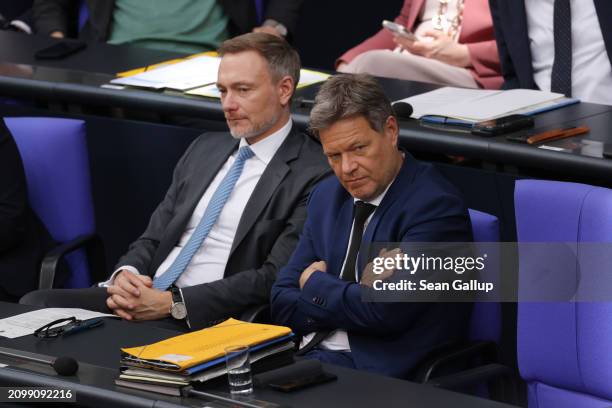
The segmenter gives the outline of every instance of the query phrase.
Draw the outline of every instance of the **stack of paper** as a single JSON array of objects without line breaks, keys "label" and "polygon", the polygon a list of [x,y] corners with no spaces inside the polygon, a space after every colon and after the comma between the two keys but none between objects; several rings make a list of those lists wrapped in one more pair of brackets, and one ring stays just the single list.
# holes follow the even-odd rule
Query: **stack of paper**
[{"label": "stack of paper", "polygon": [[124,85],[156,89],[171,89],[183,91],[215,82],[217,79],[217,75],[220,59],[216,57],[206,56],[199,56],[176,63],[165,65],[155,69],[134,75],[118,78],[111,80],[111,84],[118,85]]},{"label": "stack of paper", "polygon": [[527,89],[517,89],[501,91],[444,87],[433,91],[400,100],[395,102],[405,102],[412,105],[413,111],[411,117],[431,122],[458,123],[470,124],[481,121],[493,119],[512,114],[523,114],[530,115],[554,109],[578,102],[580,100],[568,98],[561,94]]},{"label": "stack of paper", "polygon": [[[152,66],[145,69],[138,69],[118,74],[118,78],[109,81],[113,85],[146,88],[158,90],[169,89],[183,91],[187,94],[218,98],[220,97],[216,85],[219,66],[221,60],[218,56],[204,55],[199,55],[180,60],[174,60]],[[300,80],[297,86],[299,88],[324,81],[331,75],[321,72],[303,69],[300,72]]]},{"label": "stack of paper", "polygon": [[224,322],[209,328],[178,336],[146,346],[122,349],[122,372],[116,381],[118,385],[175,395],[180,395],[180,387],[195,381],[202,382],[226,374],[224,351],[227,347],[235,345],[249,345],[251,350],[250,359],[252,364],[261,360],[274,367],[281,366],[292,362],[293,348],[293,334],[288,327],[243,322],[233,319],[229,319]]}]

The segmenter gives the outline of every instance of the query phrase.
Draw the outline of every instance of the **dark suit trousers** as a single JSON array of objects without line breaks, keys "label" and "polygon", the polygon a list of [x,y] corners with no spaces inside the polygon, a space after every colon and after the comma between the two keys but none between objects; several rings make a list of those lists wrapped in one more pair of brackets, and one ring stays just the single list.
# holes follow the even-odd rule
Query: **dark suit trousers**
[{"label": "dark suit trousers", "polygon": [[354,363],[350,352],[336,351],[326,350],[318,348],[314,348],[314,349],[305,354],[302,358],[310,359],[314,359],[318,360],[322,362],[344,367],[355,369],[357,368]]}]

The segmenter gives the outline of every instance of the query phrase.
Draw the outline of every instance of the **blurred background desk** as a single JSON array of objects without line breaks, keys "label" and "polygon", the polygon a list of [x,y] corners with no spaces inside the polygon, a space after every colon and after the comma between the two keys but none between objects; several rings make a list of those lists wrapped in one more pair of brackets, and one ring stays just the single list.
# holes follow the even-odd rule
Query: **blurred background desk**
[{"label": "blurred background desk", "polygon": [[[59,61],[34,60],[34,51],[58,41],[47,37],[30,36],[0,31],[0,95],[18,99],[31,106],[49,109],[55,114],[90,114],[98,116],[111,116],[171,124],[187,125],[206,130],[223,130],[225,126],[222,109],[218,100],[186,95],[170,91],[158,92],[129,89],[119,90],[100,87],[109,82],[117,72],[153,64],[178,57],[180,54],[155,51],[136,47],[101,44],[90,44],[86,50]],[[424,126],[413,120],[401,121],[401,143],[411,151],[424,154],[427,158],[444,162],[457,162],[456,157],[449,161],[447,156],[462,156],[469,161],[463,165],[510,173],[518,176],[556,178],[586,182],[608,186],[612,185],[612,161],[601,157],[602,143],[612,142],[612,136],[608,130],[612,122],[612,106],[581,103],[536,116],[536,129],[575,125],[588,125],[592,131],[587,135],[570,140],[582,143],[553,142],[550,146],[564,148],[561,152],[507,142],[504,136],[488,139],[439,127]],[[405,81],[382,79],[383,86],[392,100],[398,99],[435,89],[435,85]],[[296,107],[293,115],[295,123],[303,129],[307,128],[309,109]],[[295,99],[313,99],[318,86],[314,85],[298,91]]]}]

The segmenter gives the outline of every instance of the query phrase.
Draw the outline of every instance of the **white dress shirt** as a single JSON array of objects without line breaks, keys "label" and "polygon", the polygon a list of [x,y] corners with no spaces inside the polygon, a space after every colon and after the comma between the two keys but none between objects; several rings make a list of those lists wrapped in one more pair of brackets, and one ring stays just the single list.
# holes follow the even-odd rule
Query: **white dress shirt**
[{"label": "white dress shirt", "polygon": [[[225,269],[238,225],[246,205],[266,167],[289,134],[292,126],[290,119],[280,130],[256,143],[249,145],[245,138],[241,139],[239,147],[248,146],[253,150],[254,156],[246,161],[242,172],[229,198],[225,204],[217,220],[207,237],[175,284],[179,288],[215,281],[223,278]],[[169,268],[191,236],[201,219],[214,193],[233,164],[238,154],[237,149],[226,161],[205,191],[188,222],[185,230],[176,245],[156,270],[155,277],[160,276]],[[112,281],[116,273],[122,269],[128,270],[134,273],[141,273],[134,267],[127,264],[118,268],[108,281],[102,282],[99,286],[108,286]]]},{"label": "white dress shirt", "polygon": [[[593,0],[571,0],[572,40],[572,96],[586,102],[598,103],[612,105],[612,69],[606,49]],[[554,58],[554,41],[553,20],[554,0],[525,0],[525,5],[535,84],[542,90],[551,91],[551,77]]]},{"label": "white dress shirt", "polygon": [[[350,352],[351,348],[348,339],[347,331],[338,329],[329,334],[318,346],[323,349],[338,351],[346,351]],[[363,201],[367,203],[378,207],[386,194],[389,188],[393,184],[393,180],[380,195],[369,201]],[[302,348],[308,344],[316,334],[314,332],[303,336],[299,347]],[[349,237],[350,236],[341,270],[343,270],[350,247],[354,225],[354,220]],[[364,234],[373,216],[377,209],[366,219],[364,226]],[[359,282],[359,275],[356,261],[355,266],[355,282]],[[360,200],[354,199],[354,203]]]}]

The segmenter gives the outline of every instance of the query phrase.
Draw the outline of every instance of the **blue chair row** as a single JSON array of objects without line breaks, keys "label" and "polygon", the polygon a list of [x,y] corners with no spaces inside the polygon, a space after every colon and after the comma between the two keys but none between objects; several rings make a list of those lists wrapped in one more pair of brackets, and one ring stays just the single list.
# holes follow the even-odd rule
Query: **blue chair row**
[{"label": "blue chair row", "polygon": [[52,118],[40,118],[21,117],[17,118],[5,118],[5,123],[13,135],[23,160],[28,188],[30,204],[55,241],[59,243],[42,261],[39,280],[39,289],[53,288],[56,273],[61,261],[65,258],[71,272],[69,280],[64,287],[85,287],[91,285],[91,272],[105,271],[105,258],[101,239],[95,233],[94,213],[86,138],[85,123],[79,120]]}]

